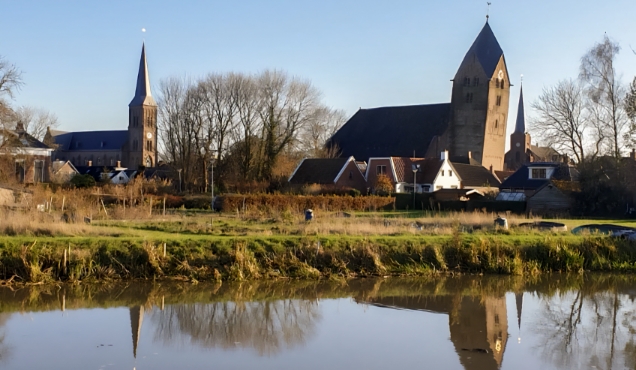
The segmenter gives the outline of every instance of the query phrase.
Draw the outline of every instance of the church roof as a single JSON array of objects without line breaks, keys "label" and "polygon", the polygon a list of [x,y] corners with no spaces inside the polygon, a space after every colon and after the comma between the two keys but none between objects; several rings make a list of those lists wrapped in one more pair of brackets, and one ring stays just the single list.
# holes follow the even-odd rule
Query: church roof
[{"label": "church roof", "polygon": [[525,115],[524,110],[523,91],[523,87],[521,87],[520,91],[520,95],[518,107],[516,124],[514,133],[521,133],[521,134],[525,133]]},{"label": "church roof", "polygon": [[155,106],[157,105],[154,99],[151,94],[150,84],[147,64],[145,50],[145,45],[146,44],[142,45],[142,50],[139,67],[136,86],[135,95],[131,102],[130,102],[129,106],[140,106],[142,105]]},{"label": "church roof", "polygon": [[128,138],[128,130],[115,130],[113,131],[90,131],[70,132],[59,134],[53,137],[54,142],[58,146],[58,150],[65,151],[74,150],[72,151],[121,150]]},{"label": "church roof", "polygon": [[503,55],[503,51],[500,46],[488,22],[486,23],[465,56],[464,61],[471,57],[474,53],[479,61],[487,76],[492,76],[500,59]]},{"label": "church roof", "polygon": [[361,109],[353,115],[331,139],[328,145],[337,145],[343,158],[352,156],[359,159],[366,159],[372,157],[388,157],[392,156],[409,157],[414,155],[425,156],[430,143],[435,136],[441,136],[448,126],[450,118],[450,103],[437,104],[385,107],[369,109]]}]

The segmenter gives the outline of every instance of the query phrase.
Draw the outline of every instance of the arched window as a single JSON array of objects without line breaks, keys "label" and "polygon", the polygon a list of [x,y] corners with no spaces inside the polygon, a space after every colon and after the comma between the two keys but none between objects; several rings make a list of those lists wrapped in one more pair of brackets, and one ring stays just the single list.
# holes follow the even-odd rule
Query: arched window
[{"label": "arched window", "polygon": [[520,153],[518,150],[515,154],[515,156],[516,162],[520,162]]},{"label": "arched window", "polygon": [[494,126],[496,130],[498,127],[498,120],[495,120],[495,125]]}]

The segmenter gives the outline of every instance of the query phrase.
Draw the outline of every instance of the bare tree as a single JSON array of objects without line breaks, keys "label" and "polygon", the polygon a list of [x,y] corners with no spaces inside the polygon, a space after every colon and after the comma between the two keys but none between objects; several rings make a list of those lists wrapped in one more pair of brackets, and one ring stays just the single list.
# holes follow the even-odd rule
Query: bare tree
[{"label": "bare tree", "polygon": [[283,72],[266,70],[258,76],[258,84],[260,95],[259,113],[262,125],[263,151],[263,158],[259,176],[266,180],[271,180],[273,168],[280,153],[293,143],[302,127],[310,120],[319,98],[319,92],[307,81],[303,81],[297,78],[291,78]]},{"label": "bare tree", "polygon": [[629,141],[632,148],[636,148],[636,77],[632,82],[629,87],[629,91],[627,92],[624,104],[625,104],[625,110],[627,115],[630,120],[630,127],[628,132],[625,138]]},{"label": "bare tree", "polygon": [[8,129],[13,122],[14,118],[14,113],[9,103],[4,97],[12,99],[16,91],[19,90],[23,83],[21,73],[17,67],[7,61],[0,55],[0,124],[3,129]]},{"label": "bare tree", "polygon": [[556,149],[573,157],[580,163],[585,159],[585,141],[588,122],[583,100],[583,89],[578,82],[571,80],[562,80],[555,87],[545,88],[539,98],[531,105],[539,115],[533,119],[531,124],[533,131],[539,132],[541,137]]},{"label": "bare tree", "polygon": [[326,106],[322,106],[315,109],[307,124],[302,132],[300,139],[300,146],[299,151],[304,152],[304,156],[316,158],[331,158],[337,156],[338,153],[325,146],[327,142],[347,120],[345,113],[341,110],[333,110]]},{"label": "bare tree", "polygon": [[607,141],[608,153],[617,158],[621,158],[621,149],[628,126],[628,121],[624,109],[625,89],[617,72],[614,65],[616,57],[620,50],[619,44],[612,41],[605,35],[603,41],[594,45],[581,59],[580,72],[580,77],[586,84],[587,102],[593,118],[591,123],[596,126],[595,130],[597,134],[603,133],[602,137],[596,137],[597,141]]},{"label": "bare tree", "polygon": [[59,123],[56,115],[44,109],[26,106],[22,106],[15,110],[15,114],[13,118],[15,124],[19,122],[23,124],[25,131],[39,140],[43,140],[48,127],[55,128],[59,126]]}]

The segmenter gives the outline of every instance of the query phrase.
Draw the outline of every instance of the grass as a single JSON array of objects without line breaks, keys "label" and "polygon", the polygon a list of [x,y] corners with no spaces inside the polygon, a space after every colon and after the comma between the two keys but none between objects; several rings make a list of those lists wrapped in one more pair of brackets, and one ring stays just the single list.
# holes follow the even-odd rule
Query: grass
[{"label": "grass", "polygon": [[[399,212],[352,214],[317,212],[314,222],[304,222],[302,215],[289,212],[228,214],[178,213],[143,217],[140,211],[133,220],[104,215],[90,224],[62,222],[59,215],[39,212],[27,213],[5,210],[0,220],[0,229],[6,234],[0,238],[0,280],[29,284],[59,281],[95,281],[129,279],[181,279],[193,281],[247,280],[281,278],[347,278],[359,276],[408,276],[463,272],[521,275],[557,271],[610,271],[631,272],[636,269],[636,252],[629,242],[596,235],[574,235],[570,233],[543,232],[514,227],[520,223],[537,220],[521,216],[507,216],[512,227],[509,231],[493,227],[494,213],[445,213],[437,214],[408,212],[404,218]],[[566,220],[570,228],[585,223],[599,223],[592,220]]]}]

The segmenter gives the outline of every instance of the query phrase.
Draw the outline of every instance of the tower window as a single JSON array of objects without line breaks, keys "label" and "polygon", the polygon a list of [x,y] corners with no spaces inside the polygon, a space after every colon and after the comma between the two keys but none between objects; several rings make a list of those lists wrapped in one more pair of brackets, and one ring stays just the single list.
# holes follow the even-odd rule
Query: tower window
[{"label": "tower window", "polygon": [[146,150],[148,151],[152,151],[153,149],[152,141],[150,140],[149,139],[146,143]]},{"label": "tower window", "polygon": [[501,106],[501,96],[499,96],[501,95],[497,96],[496,100],[496,104],[497,106]]},{"label": "tower window", "polygon": [[479,79],[478,77],[474,77],[473,81],[473,85],[476,86],[480,85],[479,84]]},{"label": "tower window", "polygon": [[472,103],[473,99],[473,93],[467,93],[466,96],[466,103]]},{"label": "tower window", "polygon": [[504,80],[502,80],[504,79],[500,80],[500,89],[504,89]]},{"label": "tower window", "polygon": [[498,120],[495,120],[495,126],[494,126],[496,130],[498,127]]},{"label": "tower window", "polygon": [[465,77],[464,79],[464,83],[463,85],[467,87],[470,86],[470,79],[469,77]]}]

